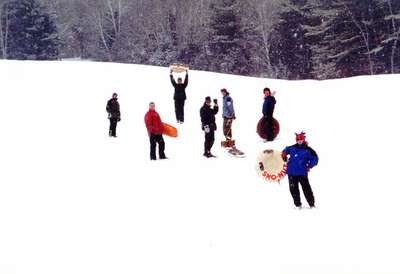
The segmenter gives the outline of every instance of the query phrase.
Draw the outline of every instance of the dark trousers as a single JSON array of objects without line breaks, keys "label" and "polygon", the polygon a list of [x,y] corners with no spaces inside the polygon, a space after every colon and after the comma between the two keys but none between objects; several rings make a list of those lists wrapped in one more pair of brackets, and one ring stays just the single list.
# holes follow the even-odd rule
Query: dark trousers
[{"label": "dark trousers", "polygon": [[228,118],[224,118],[223,125],[223,133],[227,141],[232,139],[232,128],[231,130],[233,119]]},{"label": "dark trousers", "polygon": [[210,132],[209,133],[205,133],[204,151],[205,154],[210,153],[215,140],[215,137],[214,130],[210,130]]},{"label": "dark trousers", "polygon": [[295,206],[301,206],[301,201],[300,197],[299,184],[300,183],[302,187],[304,195],[310,207],[314,206],[315,201],[313,193],[311,187],[309,183],[308,176],[289,176],[289,182],[290,192],[293,198]]},{"label": "dark trousers", "polygon": [[165,152],[164,154],[165,147],[165,143],[162,135],[151,135],[150,138],[150,159],[152,160],[156,160],[156,146],[158,142],[159,150],[159,158],[165,158]]},{"label": "dark trousers", "polygon": [[109,121],[110,119],[109,135],[109,136],[113,136],[116,137],[116,129],[118,121],[118,119],[116,118],[110,118]]},{"label": "dark trousers", "polygon": [[269,141],[273,141],[274,137],[273,136],[273,120],[272,116],[265,116],[265,126],[264,130],[267,136],[267,140]]},{"label": "dark trousers", "polygon": [[184,122],[184,108],[185,100],[175,100],[175,112],[177,121],[181,121]]}]

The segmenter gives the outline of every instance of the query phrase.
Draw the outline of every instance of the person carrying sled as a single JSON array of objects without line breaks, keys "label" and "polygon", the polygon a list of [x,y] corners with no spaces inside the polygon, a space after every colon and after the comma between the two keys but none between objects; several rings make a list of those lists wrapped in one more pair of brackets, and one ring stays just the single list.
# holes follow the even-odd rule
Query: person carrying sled
[{"label": "person carrying sled", "polygon": [[290,192],[293,198],[294,203],[297,209],[301,209],[302,205],[300,196],[299,183],[302,187],[304,195],[311,209],[315,206],[315,201],[312,189],[311,188],[308,177],[308,173],[310,169],[317,165],[319,160],[317,153],[310,147],[306,141],[306,137],[304,132],[297,134],[296,132],[296,144],[286,147],[282,152],[282,159],[286,162],[287,160],[287,173],[289,180],[289,184]]},{"label": "person carrying sled", "polygon": [[223,133],[225,137],[226,141],[228,141],[232,139],[232,123],[235,118],[236,120],[235,113],[233,103],[233,101],[231,97],[229,92],[224,88],[220,90],[223,97],[223,114],[222,112],[223,120]]},{"label": "person carrying sled", "polygon": [[264,129],[265,133],[267,136],[267,141],[273,141],[274,137],[273,128],[273,115],[276,102],[275,98],[268,87],[267,87],[263,89],[264,95],[264,101],[262,111],[265,121],[265,125]]},{"label": "person carrying sled", "polygon": [[215,121],[215,116],[218,112],[219,108],[218,106],[217,99],[214,99],[214,105],[215,106],[211,107],[211,97],[207,96],[203,105],[200,110],[200,114],[202,126],[202,129],[205,133],[204,152],[203,156],[208,157],[206,158],[215,157],[212,153],[211,155],[211,149],[214,143],[215,138],[215,134],[214,133],[217,128]]},{"label": "person carrying sled", "polygon": [[167,159],[164,152],[165,148],[165,143],[162,135],[163,131],[163,125],[161,119],[159,115],[156,111],[154,102],[149,102],[149,109],[144,118],[145,123],[149,137],[150,143],[150,160],[156,160],[156,146],[158,143],[159,153],[159,159]]},{"label": "person carrying sled", "polygon": [[110,121],[109,134],[110,137],[117,137],[116,134],[116,130],[117,124],[120,120],[121,122],[120,106],[118,101],[118,97],[117,93],[113,93],[112,98],[108,101],[106,106],[106,110],[108,114],[108,117]]},{"label": "person carrying sled", "polygon": [[175,90],[174,93],[175,111],[177,122],[182,124],[184,121],[184,106],[186,98],[186,94],[185,90],[188,84],[188,71],[186,68],[186,73],[184,82],[182,82],[182,78],[179,77],[176,83],[173,74],[173,70],[170,70],[170,79],[173,86]]}]

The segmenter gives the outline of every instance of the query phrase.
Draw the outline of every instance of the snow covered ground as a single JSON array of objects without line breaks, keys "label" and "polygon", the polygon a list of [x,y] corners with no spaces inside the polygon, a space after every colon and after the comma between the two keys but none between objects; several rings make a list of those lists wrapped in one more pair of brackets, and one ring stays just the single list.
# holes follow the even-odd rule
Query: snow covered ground
[{"label": "snow covered ground", "polygon": [[[149,143],[143,120],[149,101],[154,101],[163,121],[175,124],[173,101],[168,69],[146,66],[84,62],[28,62],[0,61],[0,125],[0,274],[66,274],[139,273],[210,274],[235,273],[258,274],[264,273],[291,274],[388,274],[400,273],[398,261],[400,242],[399,202],[400,182],[397,175],[399,147],[399,75],[364,77],[330,81],[282,81],[191,71],[187,93],[185,124],[178,125],[179,137],[175,139],[165,137],[168,160],[151,162],[149,158]],[[255,172],[255,157],[261,151],[268,148],[280,150],[294,142],[294,131],[306,130],[310,145],[319,153],[320,163],[309,173],[318,209],[294,211],[286,177],[280,185],[265,183]],[[203,133],[200,127],[199,110],[206,95],[222,100],[219,89],[226,87],[233,97],[237,116],[233,130],[239,148],[247,152],[247,158],[239,159],[228,157],[219,146],[222,136],[222,118],[218,113],[218,130],[213,152],[219,158],[209,159],[203,158]],[[274,143],[262,143],[254,130],[260,116],[263,99],[262,89],[266,86],[277,91],[275,116],[281,122],[281,133]],[[123,117],[117,128],[118,139],[108,138],[108,123],[105,106],[113,91],[118,93]]]}]

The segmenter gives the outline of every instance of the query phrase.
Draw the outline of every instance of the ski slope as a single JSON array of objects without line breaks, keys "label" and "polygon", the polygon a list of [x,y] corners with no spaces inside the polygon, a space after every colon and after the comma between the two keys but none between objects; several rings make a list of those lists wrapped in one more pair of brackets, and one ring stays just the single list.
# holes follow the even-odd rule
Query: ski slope
[{"label": "ski slope", "polygon": [[[0,274],[129,274],[135,273],[214,274],[276,274],[389,274],[400,273],[398,258],[400,242],[399,201],[400,183],[397,175],[400,132],[398,121],[400,75],[373,76],[327,81],[286,81],[243,77],[204,72],[190,71],[185,110],[185,124],[176,126],[168,68],[133,65],[86,62],[34,62],[0,61],[0,125]],[[279,150],[294,143],[294,131],[306,131],[310,145],[319,153],[320,163],[309,174],[318,209],[294,211],[286,177],[280,184],[265,183],[255,172],[255,159],[258,153],[266,148]],[[247,157],[243,159],[228,157],[219,146],[222,136],[221,110],[217,116],[218,130],[212,151],[219,158],[207,159],[202,156],[204,136],[200,126],[199,110],[206,95],[221,100],[219,89],[226,87],[233,98],[237,118],[232,125],[238,148],[246,151]],[[144,117],[150,101],[154,101],[162,120],[178,127],[179,137],[175,139],[165,137],[167,161],[150,161],[148,136],[144,124]],[[254,131],[260,117],[263,100],[262,89],[267,86],[277,91],[275,114],[281,125],[281,133],[273,143],[263,143]],[[114,91],[118,93],[122,116],[117,129],[118,138],[109,139],[106,103]]]}]

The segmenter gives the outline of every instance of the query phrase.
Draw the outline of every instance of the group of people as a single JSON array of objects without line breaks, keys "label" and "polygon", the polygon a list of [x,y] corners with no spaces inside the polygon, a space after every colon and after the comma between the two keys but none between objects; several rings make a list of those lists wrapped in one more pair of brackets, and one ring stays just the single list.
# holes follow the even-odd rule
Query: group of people
[{"label": "group of people", "polygon": [[[307,144],[305,132],[296,133],[296,144],[286,147],[282,152],[282,158],[287,164],[287,173],[289,180],[289,188],[296,208],[302,208],[299,187],[299,183],[302,187],[304,195],[311,209],[315,206],[315,199],[308,178],[308,173],[310,169],[317,165],[319,159],[317,153]],[[167,159],[165,152],[165,143],[163,137],[163,125],[160,116],[155,109],[155,102],[149,102],[149,109],[144,118],[145,123],[149,137],[150,145],[150,160],[157,160],[156,153],[156,148],[158,143],[158,148],[159,159]],[[202,128],[204,132],[204,151],[203,156],[208,158],[215,157],[211,152],[215,139],[215,132],[217,128],[215,117],[219,110],[218,100],[207,96],[202,107],[200,109],[200,116]],[[177,123],[184,124],[184,108],[186,97],[186,88],[188,85],[189,79],[187,69],[184,81],[180,76],[176,82],[173,75],[172,69],[170,72],[170,79],[171,83],[174,88],[174,98],[175,112]],[[274,94],[267,87],[263,89],[264,97],[264,101],[262,109],[263,116],[265,121],[264,130],[267,137],[266,141],[274,141],[273,122],[273,117],[276,101]],[[236,117],[232,98],[227,90],[224,87],[221,91],[223,106],[223,131],[226,141],[232,140],[232,124]],[[116,127],[121,118],[120,110],[116,92],[108,102],[106,108],[110,122],[109,137],[116,137]]]}]

